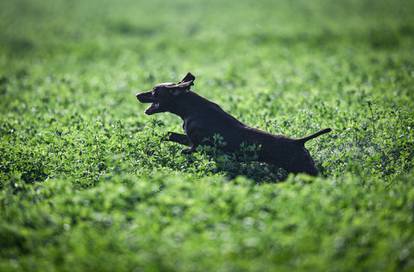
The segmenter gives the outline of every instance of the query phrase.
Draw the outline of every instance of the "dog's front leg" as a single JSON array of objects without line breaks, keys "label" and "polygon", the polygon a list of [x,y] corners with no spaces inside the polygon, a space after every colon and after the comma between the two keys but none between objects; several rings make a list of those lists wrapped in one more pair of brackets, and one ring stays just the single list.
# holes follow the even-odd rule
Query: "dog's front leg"
[{"label": "dog's front leg", "polygon": [[186,135],[173,132],[168,132],[166,139],[166,140],[178,143],[183,145],[190,146],[192,145],[189,139]]},{"label": "dog's front leg", "polygon": [[190,148],[182,150],[182,153],[185,154],[190,154],[196,150],[196,149],[195,145],[192,144],[190,140],[186,135],[173,132],[168,132],[166,139],[166,140],[178,143],[184,145],[189,146]]}]

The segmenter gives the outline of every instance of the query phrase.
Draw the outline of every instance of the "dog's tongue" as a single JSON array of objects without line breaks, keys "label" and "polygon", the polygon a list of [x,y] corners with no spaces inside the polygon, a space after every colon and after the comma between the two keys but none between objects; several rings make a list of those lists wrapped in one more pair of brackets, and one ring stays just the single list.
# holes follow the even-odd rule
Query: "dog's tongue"
[{"label": "dog's tongue", "polygon": [[159,105],[158,103],[152,103],[149,108],[147,108],[145,112],[147,115],[151,115],[152,114],[158,109]]}]

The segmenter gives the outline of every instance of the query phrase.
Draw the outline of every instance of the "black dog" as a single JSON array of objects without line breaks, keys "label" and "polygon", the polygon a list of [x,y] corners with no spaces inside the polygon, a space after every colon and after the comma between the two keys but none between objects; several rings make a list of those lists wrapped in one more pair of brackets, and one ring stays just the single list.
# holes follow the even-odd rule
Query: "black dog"
[{"label": "black dog", "polygon": [[190,72],[179,83],[162,83],[155,86],[151,91],[137,94],[136,97],[142,103],[152,103],[145,113],[149,115],[161,112],[170,112],[177,115],[184,120],[183,129],[187,135],[169,132],[168,140],[189,146],[184,152],[189,153],[195,151],[196,147],[203,144],[208,145],[212,144],[211,140],[214,135],[220,135],[226,144],[221,148],[226,152],[233,152],[239,149],[242,143],[253,144],[259,146],[259,161],[269,163],[282,168],[289,172],[296,173],[302,172],[312,175],[316,175],[318,173],[313,160],[304,144],[309,140],[331,131],[330,127],[320,131],[312,135],[299,139],[292,139],[284,136],[274,135],[252,128],[242,123],[224,111],[216,104],[190,91],[190,87],[194,84],[195,77]]}]

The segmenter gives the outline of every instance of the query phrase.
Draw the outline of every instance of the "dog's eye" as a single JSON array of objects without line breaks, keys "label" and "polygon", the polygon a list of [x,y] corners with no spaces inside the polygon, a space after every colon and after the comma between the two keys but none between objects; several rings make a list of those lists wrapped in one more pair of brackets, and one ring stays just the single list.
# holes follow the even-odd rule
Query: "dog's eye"
[{"label": "dog's eye", "polygon": [[156,97],[158,96],[158,92],[154,91],[153,90],[152,94],[155,98]]}]

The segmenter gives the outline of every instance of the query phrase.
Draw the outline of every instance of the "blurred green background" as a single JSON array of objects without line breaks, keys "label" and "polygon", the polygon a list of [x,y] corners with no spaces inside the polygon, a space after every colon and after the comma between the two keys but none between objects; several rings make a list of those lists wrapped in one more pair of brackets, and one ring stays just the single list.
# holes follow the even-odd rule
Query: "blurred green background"
[{"label": "blurred green background", "polygon": [[[48,0],[0,1],[0,271],[288,271],[414,271],[414,131],[414,1],[326,0],[300,1],[206,1]],[[273,167],[250,161],[239,162],[229,155],[200,150],[189,157],[180,153],[182,147],[161,140],[168,131],[182,132],[180,119],[169,114],[144,116],[145,106],[136,102],[135,93],[166,81],[177,81],[190,71],[196,76],[195,91],[217,103],[241,121],[272,133],[300,137],[330,126],[334,132],[307,144],[321,172],[321,177],[290,176],[280,183],[281,172]]]}]

